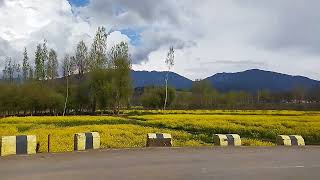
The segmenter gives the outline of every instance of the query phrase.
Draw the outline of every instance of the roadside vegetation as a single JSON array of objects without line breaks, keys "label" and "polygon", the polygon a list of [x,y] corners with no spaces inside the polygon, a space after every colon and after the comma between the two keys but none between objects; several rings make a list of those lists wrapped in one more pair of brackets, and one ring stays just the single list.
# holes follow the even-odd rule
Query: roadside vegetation
[{"label": "roadside vegetation", "polygon": [[145,147],[147,133],[170,133],[173,137],[174,146],[213,146],[212,134],[217,133],[238,133],[242,138],[243,145],[248,146],[274,146],[275,137],[279,134],[299,134],[303,136],[308,145],[320,145],[320,112],[304,111],[235,111],[205,110],[185,111],[179,110],[157,111],[137,110],[135,111],[125,111],[123,116],[67,116],[63,117],[59,116],[31,117],[9,117],[0,120],[0,136],[8,135],[29,134],[33,134],[37,135],[41,152],[47,152],[47,135],[51,133],[51,148],[52,152],[64,152],[73,150],[73,133],[95,131],[100,133],[101,137],[101,148],[124,148]]},{"label": "roadside vegetation", "polygon": [[271,92],[266,89],[260,89],[256,92],[244,91],[236,91],[220,92],[214,88],[214,84],[204,80],[195,80],[191,89],[176,89],[168,86],[170,79],[169,72],[174,64],[175,52],[174,47],[170,47],[164,62],[168,68],[163,79],[164,86],[134,87],[132,80],[132,60],[128,43],[122,42],[111,47],[107,43],[108,34],[104,27],[99,27],[90,45],[81,40],[76,44],[73,51],[62,55],[50,46],[50,42],[45,40],[37,45],[34,55],[34,59],[30,59],[30,52],[25,48],[21,51],[22,56],[21,60],[13,59],[8,56],[4,61],[4,67],[0,81],[0,117],[12,116],[69,115],[86,115],[107,114],[118,115],[120,111],[141,105],[143,109],[188,109],[267,109],[320,110],[320,88],[316,87],[309,89],[299,86],[284,92]]},{"label": "roadside vegetation", "polygon": [[[301,134],[305,139],[307,144],[320,144],[320,108],[320,89],[306,89],[302,87],[298,87],[287,92],[272,92],[262,89],[256,92],[239,91],[221,92],[217,91],[212,84],[203,80],[196,80],[191,89],[176,89],[168,86],[170,80],[169,72],[174,64],[174,47],[170,47],[165,62],[168,68],[166,75],[163,79],[165,86],[161,87],[134,87],[131,74],[132,70],[132,61],[128,44],[123,42],[107,49],[107,33],[105,27],[99,27],[90,47],[81,41],[74,47],[75,51],[65,55],[58,61],[58,52],[49,47],[46,40],[38,44],[34,53],[34,59],[30,60],[26,47],[23,51],[22,65],[18,61],[7,57],[0,82],[0,136],[27,134],[37,135],[40,146],[40,152],[47,152],[47,136],[51,134],[51,151],[56,152],[73,151],[73,133],[95,131],[101,134],[101,147],[106,148],[144,147],[146,143],[146,134],[150,132],[155,133],[159,132],[172,134],[174,141],[174,146],[211,146],[213,142],[212,137],[213,133],[238,133],[243,139],[243,145],[252,146],[273,146],[277,134]],[[278,111],[281,109],[292,109],[301,111]],[[201,110],[203,109],[218,109],[216,110]],[[261,109],[275,109],[274,111]]]}]

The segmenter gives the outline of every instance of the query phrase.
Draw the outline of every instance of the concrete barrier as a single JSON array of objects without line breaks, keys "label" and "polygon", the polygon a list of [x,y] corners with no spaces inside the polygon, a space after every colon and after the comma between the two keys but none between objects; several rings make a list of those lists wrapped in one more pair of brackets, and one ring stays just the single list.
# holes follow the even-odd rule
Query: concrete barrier
[{"label": "concrete barrier", "polygon": [[276,137],[276,141],[277,145],[290,146],[305,146],[305,143],[303,137],[299,135],[279,135]]},{"label": "concrete barrier", "polygon": [[77,151],[92,149],[99,149],[100,147],[100,137],[99,133],[95,132],[90,132],[88,133],[76,133],[74,136],[74,150]]},{"label": "concrete barrier", "polygon": [[149,147],[172,147],[172,138],[170,134],[162,133],[157,134],[155,133],[148,133],[147,136],[147,142],[146,146]]},{"label": "concrete barrier", "polygon": [[1,156],[26,154],[36,154],[37,145],[37,141],[36,136],[32,135],[20,135],[18,136],[2,136],[0,139],[0,146],[1,152],[0,154]]},{"label": "concrete barrier", "polygon": [[241,139],[239,135],[237,134],[214,134],[213,138],[214,144],[214,145],[219,146],[241,146]]}]

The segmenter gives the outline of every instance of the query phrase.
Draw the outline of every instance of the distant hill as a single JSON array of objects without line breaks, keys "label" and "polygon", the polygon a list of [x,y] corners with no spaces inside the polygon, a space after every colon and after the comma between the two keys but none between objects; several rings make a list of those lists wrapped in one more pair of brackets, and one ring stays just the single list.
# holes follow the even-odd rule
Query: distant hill
[{"label": "distant hill", "polygon": [[[241,72],[231,73],[218,73],[205,79],[212,83],[213,86],[220,91],[224,92],[231,91],[238,91],[242,90],[252,92],[256,92],[259,90],[267,90],[275,92],[288,91],[298,87],[302,87],[306,89],[320,88],[320,81],[310,79],[306,77],[300,76],[292,76],[290,75],[256,69],[252,69]],[[133,84],[135,88],[141,87],[152,86],[164,86],[165,82],[165,78],[166,72],[152,71],[132,71]],[[174,87],[178,89],[191,89],[193,81],[185,77],[173,72],[169,72],[169,86]],[[60,78],[56,80],[62,84],[64,79]],[[78,79],[74,77],[75,81]]]},{"label": "distant hill", "polygon": [[[132,71],[132,76],[134,84],[134,87],[142,87],[154,85],[157,86],[164,86],[165,82],[165,80],[166,72],[150,71]],[[192,86],[193,81],[189,79],[178,74],[173,72],[169,72],[169,82],[168,80],[169,85],[178,89],[190,89]]]},{"label": "distant hill", "polygon": [[260,90],[278,91],[288,91],[298,87],[303,87],[307,89],[311,89],[313,88],[320,87],[320,81],[313,80],[306,77],[300,76],[294,76],[268,71],[261,70],[257,69],[253,69],[245,71],[234,73],[219,73],[205,79],[213,83],[214,87],[221,91],[228,91],[233,90],[237,91],[242,90],[253,92]]}]

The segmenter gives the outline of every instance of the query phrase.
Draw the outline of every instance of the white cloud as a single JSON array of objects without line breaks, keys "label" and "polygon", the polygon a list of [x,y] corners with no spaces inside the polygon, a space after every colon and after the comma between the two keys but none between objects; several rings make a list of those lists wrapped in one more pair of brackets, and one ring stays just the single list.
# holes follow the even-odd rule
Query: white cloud
[{"label": "white cloud", "polygon": [[110,33],[107,39],[107,46],[108,44],[107,49],[109,50],[114,46],[122,42],[130,43],[130,39],[125,35],[123,34],[119,31],[115,31],[111,33]]},{"label": "white cloud", "polygon": [[128,36],[118,31],[112,32],[108,38],[108,47],[112,47],[116,43],[123,41],[129,42],[135,69],[156,70],[166,70],[164,60],[169,46],[173,45],[176,50],[176,64],[173,70],[192,79],[203,78],[219,72],[230,72],[256,68],[271,70],[292,74],[298,74],[320,79],[320,38],[319,34],[320,28],[318,21],[320,13],[317,9],[320,4],[317,0],[311,0],[307,3],[297,0],[285,0],[280,2],[276,0],[262,1],[247,0],[243,1],[231,0],[204,0],[200,1],[188,0],[164,0],[155,2],[148,0],[133,1],[129,0],[91,0],[87,6],[81,7],[71,7],[67,0],[53,0],[49,1],[35,0],[0,0],[0,56],[6,55],[16,57],[21,56],[23,47],[27,46],[32,56],[36,44],[46,38],[50,47],[55,48],[62,55],[67,52],[73,51],[76,43],[83,39],[89,45],[98,26],[104,25],[107,29],[124,29],[128,28],[141,30],[141,39],[139,45],[133,46]]},{"label": "white cloud", "polygon": [[[276,1],[265,1],[261,3],[250,1],[239,2],[239,1],[208,1],[197,4],[191,1],[181,1],[180,8],[185,7],[192,11],[193,15],[180,26],[170,27],[162,31],[163,34],[170,33],[171,36],[176,36],[185,41],[191,40],[195,42],[197,46],[185,47],[177,51],[176,60],[175,71],[188,77],[194,79],[207,77],[219,72],[232,72],[255,68],[270,70],[297,75],[298,74],[308,76],[316,79],[320,79],[320,72],[317,70],[320,68],[319,57],[320,40],[318,34],[320,26],[318,26],[317,20],[320,14],[316,9],[318,2],[306,3],[299,1],[282,1],[282,3],[276,3]],[[163,55],[155,56],[156,52],[149,55],[150,61],[136,66],[140,69],[156,67],[164,67],[164,60],[165,51],[161,50]]]},{"label": "white cloud", "polygon": [[14,53],[6,51],[6,53],[1,53],[0,56],[11,56],[18,60],[21,59],[23,49],[25,46],[29,50],[29,54],[32,58],[37,43],[42,43],[45,38],[48,42],[48,46],[57,50],[62,55],[67,52],[73,50],[76,42],[80,41],[80,39],[89,39],[88,34],[91,34],[91,28],[89,24],[76,16],[72,13],[71,5],[65,0],[54,0],[45,2],[41,0],[5,0],[0,8],[0,38],[8,43]]}]

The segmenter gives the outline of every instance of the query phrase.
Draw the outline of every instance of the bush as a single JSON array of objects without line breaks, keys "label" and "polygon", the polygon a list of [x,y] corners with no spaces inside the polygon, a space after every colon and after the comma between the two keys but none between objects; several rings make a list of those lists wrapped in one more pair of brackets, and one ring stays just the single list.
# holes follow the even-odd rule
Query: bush
[{"label": "bush", "polygon": [[[164,105],[165,99],[165,87],[149,87],[144,89],[144,92],[142,96],[142,103],[143,107],[147,108],[156,109],[162,109]],[[171,105],[175,98],[175,93],[176,93],[174,88],[168,88],[168,96],[167,105],[168,107]]]}]

